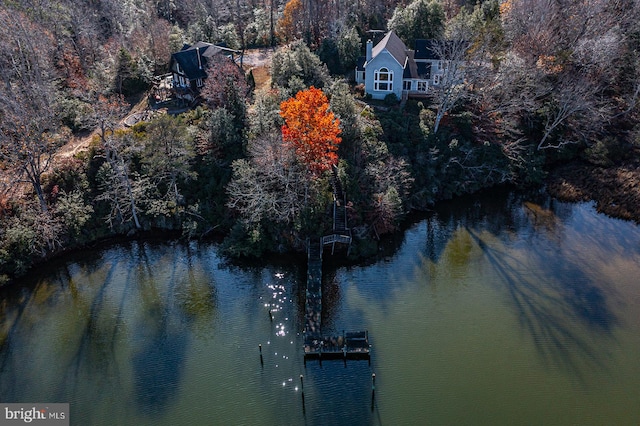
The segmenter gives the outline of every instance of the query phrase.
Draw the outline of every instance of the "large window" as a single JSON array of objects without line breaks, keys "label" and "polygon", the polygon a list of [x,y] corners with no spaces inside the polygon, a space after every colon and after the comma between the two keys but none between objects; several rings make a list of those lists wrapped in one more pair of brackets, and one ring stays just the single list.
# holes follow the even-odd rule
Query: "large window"
[{"label": "large window", "polygon": [[412,81],[410,80],[404,80],[403,83],[403,90],[406,91],[410,91],[412,87]]},{"label": "large window", "polygon": [[386,68],[381,68],[376,70],[374,74],[374,91],[393,91],[393,71],[391,71]]},{"label": "large window", "polygon": [[420,92],[426,92],[428,87],[428,85],[426,81],[418,81],[417,84],[417,90]]}]

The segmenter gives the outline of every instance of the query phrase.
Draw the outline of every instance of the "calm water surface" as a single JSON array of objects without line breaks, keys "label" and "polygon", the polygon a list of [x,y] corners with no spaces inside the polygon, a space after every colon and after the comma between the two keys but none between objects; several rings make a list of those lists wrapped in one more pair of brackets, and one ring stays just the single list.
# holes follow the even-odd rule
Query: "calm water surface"
[{"label": "calm water surface", "polygon": [[[445,205],[412,226],[385,249],[379,260],[365,266],[333,268],[325,264],[324,331],[368,330],[373,347],[371,361],[304,363],[301,355],[305,265],[286,258],[275,264],[231,265],[220,257],[216,245],[132,243],[75,256],[37,271],[16,291],[4,292],[0,308],[0,400],[4,402],[70,402],[72,425],[536,425],[640,425],[640,230],[636,225],[598,215],[590,205],[528,200],[511,194],[498,194]],[[371,374],[376,373],[376,393],[372,400]],[[304,400],[299,377],[304,374]]]}]

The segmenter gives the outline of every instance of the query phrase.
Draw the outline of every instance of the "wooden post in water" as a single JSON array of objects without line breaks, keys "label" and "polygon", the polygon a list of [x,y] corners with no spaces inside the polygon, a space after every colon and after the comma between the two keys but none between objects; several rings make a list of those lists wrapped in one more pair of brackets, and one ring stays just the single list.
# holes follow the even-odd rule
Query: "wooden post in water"
[{"label": "wooden post in water", "polygon": [[375,373],[372,373],[372,385],[371,404],[371,410],[373,413],[375,406],[375,380],[376,376]]},{"label": "wooden post in water", "polygon": [[346,368],[347,354],[347,347],[346,342],[343,346],[343,358]]},{"label": "wooden post in water", "polygon": [[263,368],[264,364],[262,352],[262,346],[263,345],[259,344],[259,348],[260,358],[261,365]]},{"label": "wooden post in water", "polygon": [[273,321],[273,317],[271,309],[270,308],[268,312],[269,314],[270,319],[271,323]]},{"label": "wooden post in water", "polygon": [[303,415],[306,415],[305,398],[304,389],[303,376],[301,373],[300,377],[301,389],[301,396],[303,412]]}]

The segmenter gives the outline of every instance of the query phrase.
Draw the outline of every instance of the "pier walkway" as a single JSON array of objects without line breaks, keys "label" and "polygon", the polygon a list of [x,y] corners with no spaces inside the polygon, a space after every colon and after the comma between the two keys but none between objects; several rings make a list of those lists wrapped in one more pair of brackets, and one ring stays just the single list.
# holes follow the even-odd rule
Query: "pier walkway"
[{"label": "pier walkway", "polygon": [[337,168],[333,168],[332,183],[334,195],[333,212],[333,233],[318,239],[309,239],[308,244],[308,262],[305,313],[304,346],[304,359],[310,358],[325,359],[353,359],[361,358],[368,359],[370,355],[370,348],[367,331],[345,332],[337,336],[326,336],[322,334],[322,259],[324,247],[332,244],[332,255],[334,252],[336,243],[351,245],[351,233],[347,225],[346,200],[337,173]]}]

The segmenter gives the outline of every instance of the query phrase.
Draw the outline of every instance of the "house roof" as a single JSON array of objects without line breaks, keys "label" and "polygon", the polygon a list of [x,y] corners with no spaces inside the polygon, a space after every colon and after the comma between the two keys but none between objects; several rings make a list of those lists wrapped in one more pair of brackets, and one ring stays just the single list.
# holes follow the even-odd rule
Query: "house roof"
[{"label": "house roof", "polygon": [[416,50],[415,48],[415,59],[432,60],[437,60],[441,58],[439,56],[434,49],[435,40],[432,40],[419,39],[415,41]]},{"label": "house roof", "polygon": [[431,78],[431,64],[426,62],[416,62],[414,59],[413,52],[410,52],[404,70],[403,74],[403,78],[408,79],[418,79],[427,80]]},{"label": "house roof", "polygon": [[185,44],[181,51],[172,54],[172,59],[178,63],[187,77],[191,80],[202,78],[206,78],[206,70],[209,59],[218,54],[232,55],[239,52],[222,46],[214,45],[206,42],[200,41],[191,46]]},{"label": "house roof", "polygon": [[401,66],[404,66],[407,59],[407,47],[397,35],[393,31],[389,31],[385,36],[377,45],[373,47],[372,52],[372,59],[379,55],[382,51],[386,49],[396,60]]},{"label": "house roof", "polygon": [[412,51],[408,51],[408,55],[406,59],[406,61],[404,65],[403,78],[417,78],[417,67],[416,63],[414,59],[414,52]]}]

